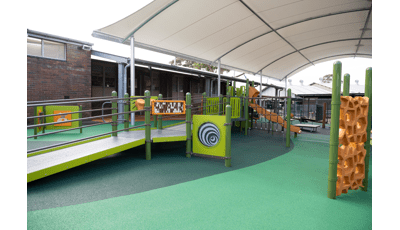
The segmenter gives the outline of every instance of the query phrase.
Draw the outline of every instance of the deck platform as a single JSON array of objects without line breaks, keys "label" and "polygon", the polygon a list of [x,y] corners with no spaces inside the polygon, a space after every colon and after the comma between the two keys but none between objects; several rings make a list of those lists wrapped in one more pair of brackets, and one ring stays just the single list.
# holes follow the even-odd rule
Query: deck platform
[{"label": "deck platform", "polygon": [[[140,130],[138,131],[120,132],[117,137],[111,137],[83,144],[46,153],[30,157],[27,158],[27,174],[28,182],[42,178],[92,161],[141,145],[145,143],[145,130]],[[160,130],[151,130],[151,138],[154,143],[163,142],[182,141],[186,140],[186,124],[181,124]]]}]

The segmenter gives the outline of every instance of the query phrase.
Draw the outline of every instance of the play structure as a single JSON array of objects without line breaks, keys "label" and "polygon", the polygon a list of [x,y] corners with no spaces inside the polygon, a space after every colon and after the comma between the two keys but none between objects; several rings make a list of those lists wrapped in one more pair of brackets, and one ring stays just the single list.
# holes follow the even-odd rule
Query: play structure
[{"label": "play structure", "polygon": [[333,70],[332,93],[332,119],[330,137],[329,166],[328,185],[328,197],[334,199],[343,193],[348,193],[348,190],[355,190],[360,189],[367,192],[368,184],[369,160],[371,148],[370,139],[372,115],[372,68],[367,68],[366,72],[365,97],[349,97],[349,90],[350,74],[344,75],[344,83],[343,96],[340,96],[341,76],[341,70],[342,66],[340,62],[335,62]]},{"label": "play structure", "polygon": [[[28,182],[36,180],[67,169],[141,145],[145,145],[145,155],[147,160],[151,160],[151,143],[178,141],[186,141],[186,157],[196,156],[203,157],[208,157],[225,160],[225,167],[231,167],[231,136],[232,126],[236,126],[247,135],[251,127],[255,127],[252,122],[263,119],[278,124],[285,128],[290,127],[286,132],[286,146],[290,147],[290,132],[301,133],[300,129],[290,124],[291,113],[289,107],[285,119],[257,104],[263,100],[258,97],[259,93],[254,87],[250,87],[248,79],[246,85],[236,88],[228,85],[228,94],[220,97],[206,97],[204,93],[201,97],[201,104],[197,106],[192,105],[192,96],[188,92],[185,100],[168,100],[161,95],[157,96],[150,96],[150,92],[146,91],[144,96],[129,97],[126,93],[124,97],[124,112],[117,113],[117,95],[114,91],[111,97],[93,98],[86,100],[77,99],[63,100],[51,102],[30,102],[27,107],[33,107],[37,111],[42,108],[47,108],[48,115],[36,115],[27,119],[35,119],[34,125],[29,125],[28,128],[56,127],[60,124],[77,124],[68,130],[80,129],[98,125],[111,124],[111,131],[109,132],[49,146],[32,149],[28,151]],[[94,110],[88,110],[82,111],[81,106],[70,106],[66,107],[54,106],[55,104],[82,103],[89,103],[94,101],[108,101],[112,104],[111,108],[95,109],[100,110],[111,109],[112,114],[82,118],[82,113]],[[171,116],[182,116],[186,116],[184,124],[179,124],[169,127],[162,127],[162,119]],[[132,113],[144,113],[145,121],[143,125],[130,126],[128,115]],[[101,118],[111,116],[113,121],[82,126],[82,121],[97,118]],[[27,138],[33,138],[68,131],[64,129],[55,132],[39,134],[35,133]],[[45,124],[36,121],[39,119],[52,116],[60,118],[52,120],[48,119]],[[289,88],[287,102],[291,104],[291,94]],[[123,122],[117,120],[117,115],[124,115]],[[154,117],[154,128],[151,127],[150,116]],[[59,120],[66,118],[62,116],[73,114],[68,120]],[[124,126],[118,130],[118,123]],[[108,136],[112,138],[103,138]]]}]

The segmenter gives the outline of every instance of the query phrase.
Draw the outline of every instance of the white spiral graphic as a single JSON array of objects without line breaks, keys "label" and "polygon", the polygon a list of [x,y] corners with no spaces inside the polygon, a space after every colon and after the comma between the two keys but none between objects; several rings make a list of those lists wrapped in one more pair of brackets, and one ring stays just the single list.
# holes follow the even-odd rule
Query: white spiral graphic
[{"label": "white spiral graphic", "polygon": [[209,122],[203,124],[199,127],[198,136],[199,139],[202,144],[208,147],[210,147],[214,146],[219,142],[220,134],[218,127],[214,124]]}]

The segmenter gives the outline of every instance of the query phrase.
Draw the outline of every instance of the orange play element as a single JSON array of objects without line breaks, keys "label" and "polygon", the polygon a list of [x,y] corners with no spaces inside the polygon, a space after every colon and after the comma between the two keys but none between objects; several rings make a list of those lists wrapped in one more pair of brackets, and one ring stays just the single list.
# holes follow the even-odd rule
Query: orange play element
[{"label": "orange play element", "polygon": [[[281,116],[279,116],[275,113],[270,112],[265,109],[260,107],[255,104],[251,103],[248,104],[253,108],[253,109],[257,111],[258,114],[260,114],[264,115],[267,119],[280,124],[284,123],[284,128],[287,128],[287,123],[285,122]],[[300,127],[295,126],[291,125],[290,127],[290,131],[292,132],[301,133]]]},{"label": "orange play element", "polygon": [[[283,120],[283,118],[274,113],[268,111],[262,108],[261,108],[255,104],[249,102],[249,104],[253,109],[257,111],[257,113],[262,114],[268,119],[269,119],[273,122],[279,123],[280,124],[284,123],[284,128],[288,128],[287,127],[286,121]],[[252,98],[252,97],[256,97],[259,95],[259,91],[255,88],[250,86],[249,89],[249,97]],[[291,124],[290,129],[291,132],[301,133],[300,127],[292,126]]]},{"label": "orange play element", "polygon": [[294,116],[292,112],[290,116],[292,119]]},{"label": "orange play element", "polygon": [[[71,120],[71,114],[66,114],[68,115],[62,115],[54,116],[54,122],[59,122],[64,121]],[[67,123],[56,124],[53,126],[70,126],[73,124],[70,122],[65,122]],[[68,113],[72,111],[56,111],[55,109],[54,114],[64,113]]]},{"label": "orange play element", "polygon": [[257,97],[258,97],[259,93],[259,91],[255,88],[250,86],[249,89],[249,96],[250,98]]},{"label": "orange play element", "polygon": [[[135,104],[138,110],[143,110],[145,105],[145,100],[143,99],[137,99],[135,102]],[[154,102],[152,101],[156,101],[154,99],[150,99],[150,105]]]},{"label": "orange play element", "polygon": [[338,196],[351,190],[356,190],[361,186],[362,188],[362,182],[365,177],[365,164],[364,160],[366,153],[364,146],[366,139],[367,118],[368,114],[369,100],[367,97],[357,97],[353,98],[349,96],[342,96],[341,99],[340,113],[339,128],[339,145],[341,145],[338,149],[338,163],[337,174],[336,195]]}]

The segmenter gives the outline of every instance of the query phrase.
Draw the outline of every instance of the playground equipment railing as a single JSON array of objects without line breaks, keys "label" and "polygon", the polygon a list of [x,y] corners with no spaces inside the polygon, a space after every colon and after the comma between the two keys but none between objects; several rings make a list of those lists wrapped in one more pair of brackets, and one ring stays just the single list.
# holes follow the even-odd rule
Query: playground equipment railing
[{"label": "playground equipment railing", "polygon": [[[33,153],[44,150],[62,146],[108,135],[117,136],[117,133],[123,131],[127,131],[141,127],[146,126],[145,131],[146,129],[146,141],[149,140],[148,136],[150,132],[147,128],[150,128],[150,96],[148,91],[145,93],[149,94],[142,97],[129,98],[129,94],[125,94],[123,99],[117,97],[117,93],[114,91],[111,96],[104,97],[68,99],[62,100],[34,101],[28,102],[27,107],[35,107],[34,116],[27,117],[27,119],[34,119],[34,124],[27,126],[28,129],[33,128],[35,134],[27,137],[36,139],[42,136],[51,135],[63,132],[80,129],[81,134],[83,130],[81,129],[106,124],[111,124],[112,128],[112,131],[92,136],[43,147],[33,149],[26,151],[29,153]],[[84,103],[90,103],[95,101],[107,101],[112,103],[112,107],[108,108],[87,110],[82,110],[82,105],[79,106],[79,111],[63,113],[48,114],[38,115],[36,107],[43,106],[43,112],[45,112],[46,106],[52,105]],[[138,113],[141,112],[145,112],[145,124],[129,127],[129,114],[134,113]],[[45,133],[45,127],[60,124],[69,123],[72,122],[79,122],[79,127],[63,129],[47,133]],[[145,99],[146,106],[144,110],[129,111],[129,100]],[[56,116],[72,114],[77,114],[78,113],[80,118],[62,121],[52,122],[45,122],[45,118]],[[82,125],[82,121],[98,118],[111,117],[112,117],[112,122],[108,122],[86,125]],[[91,116],[83,118],[81,114],[94,111],[103,111],[105,110],[112,110],[112,114],[96,116]],[[124,128],[118,130],[117,115],[124,115]],[[117,101],[124,103],[124,112],[117,113]],[[43,128],[43,134],[37,134],[39,126]],[[38,119],[42,119],[43,124],[38,124]]]}]

